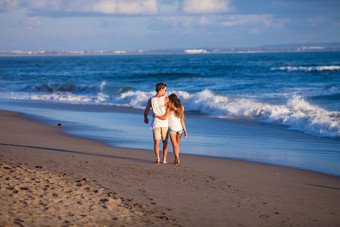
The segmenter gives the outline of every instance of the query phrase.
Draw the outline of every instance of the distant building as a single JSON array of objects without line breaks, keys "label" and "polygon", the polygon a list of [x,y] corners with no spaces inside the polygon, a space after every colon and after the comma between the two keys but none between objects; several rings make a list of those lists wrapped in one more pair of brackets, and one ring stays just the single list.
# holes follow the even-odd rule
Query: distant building
[{"label": "distant building", "polygon": [[187,54],[203,54],[208,53],[206,50],[202,49],[188,49],[183,51]]}]

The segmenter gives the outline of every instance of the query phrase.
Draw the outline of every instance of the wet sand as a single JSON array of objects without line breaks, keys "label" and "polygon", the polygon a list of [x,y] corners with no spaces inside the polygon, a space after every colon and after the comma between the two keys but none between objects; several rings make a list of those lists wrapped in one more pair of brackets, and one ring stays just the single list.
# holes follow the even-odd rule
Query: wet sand
[{"label": "wet sand", "polygon": [[172,165],[173,154],[169,153],[168,164],[155,165],[153,151],[112,147],[96,141],[74,137],[61,133],[63,126],[50,126],[22,118],[20,114],[0,110],[0,123],[1,127],[0,138],[0,193],[1,199],[0,226],[39,226],[43,225],[56,226],[88,225],[99,226],[250,226],[340,226],[340,178],[333,176],[302,170],[242,161],[189,155],[181,155],[181,166]]}]

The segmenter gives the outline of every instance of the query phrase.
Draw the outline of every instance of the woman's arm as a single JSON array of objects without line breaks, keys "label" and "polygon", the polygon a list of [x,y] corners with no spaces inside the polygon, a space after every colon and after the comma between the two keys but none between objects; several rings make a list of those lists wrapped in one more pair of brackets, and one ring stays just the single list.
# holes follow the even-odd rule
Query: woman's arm
[{"label": "woman's arm", "polygon": [[167,107],[165,115],[162,116],[155,114],[153,116],[162,120],[166,120],[168,117],[171,111],[171,110],[172,109],[168,108]]},{"label": "woman's arm", "polygon": [[[187,133],[185,124],[184,119],[185,118],[181,118],[181,122],[180,120],[183,129],[184,131],[184,137],[187,137]],[[184,108],[182,105],[183,111],[184,113]]]}]

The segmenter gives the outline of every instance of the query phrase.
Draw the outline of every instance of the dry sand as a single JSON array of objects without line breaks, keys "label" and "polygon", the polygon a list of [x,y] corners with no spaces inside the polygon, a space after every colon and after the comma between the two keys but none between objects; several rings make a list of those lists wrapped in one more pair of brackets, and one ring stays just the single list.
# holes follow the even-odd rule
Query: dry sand
[{"label": "dry sand", "polygon": [[85,225],[89,223],[100,226],[115,224],[120,225],[135,225],[139,223],[151,223],[151,220],[147,219],[146,210],[141,210],[137,208],[145,208],[145,204],[136,204],[125,203],[123,198],[119,197],[116,193],[107,193],[101,188],[92,187],[86,184],[86,178],[74,181],[74,179],[68,179],[67,173],[57,175],[46,171],[29,170],[19,165],[0,164],[0,181],[1,213],[0,226],[7,226],[17,225],[22,226],[57,226],[73,224],[80,225]]},{"label": "dry sand", "polygon": [[0,187],[1,210],[0,215],[0,226],[175,226],[340,226],[340,178],[322,174],[301,170],[241,161],[186,155],[181,156],[181,167],[170,164],[173,158],[169,153],[168,164],[153,165],[154,156],[151,150],[126,149],[112,147],[99,142],[66,135],[60,132],[62,127],[46,125],[22,118],[18,113],[0,111]]}]

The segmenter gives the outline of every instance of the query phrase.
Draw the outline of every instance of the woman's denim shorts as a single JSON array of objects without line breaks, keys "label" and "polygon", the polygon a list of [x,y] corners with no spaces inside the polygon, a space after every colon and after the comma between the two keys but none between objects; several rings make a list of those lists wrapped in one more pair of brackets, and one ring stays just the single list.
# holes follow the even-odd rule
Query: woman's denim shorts
[{"label": "woman's denim shorts", "polygon": [[183,134],[183,129],[179,130],[180,131],[175,131],[169,128],[168,130],[168,134],[177,134],[175,135]]}]

